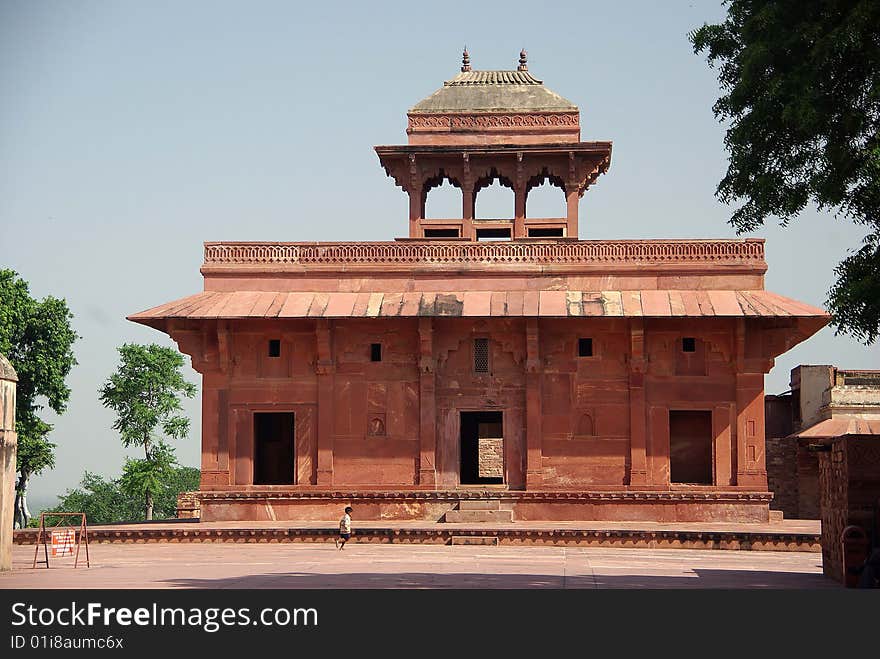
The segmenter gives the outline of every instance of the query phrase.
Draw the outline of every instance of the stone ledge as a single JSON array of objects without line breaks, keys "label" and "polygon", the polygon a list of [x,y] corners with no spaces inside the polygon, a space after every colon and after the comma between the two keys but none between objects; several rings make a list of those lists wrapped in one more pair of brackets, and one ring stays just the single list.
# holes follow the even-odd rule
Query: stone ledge
[{"label": "stone ledge", "polygon": [[473,500],[495,499],[507,502],[569,502],[573,501],[590,502],[594,501],[651,502],[742,502],[769,503],[773,497],[772,492],[738,492],[734,491],[696,492],[672,491],[582,491],[578,492],[558,491],[500,491],[496,490],[476,491],[376,491],[334,491],[259,491],[203,491],[196,493],[201,501],[257,501],[264,500],[375,501],[404,500],[455,502]]},{"label": "stone ledge", "polygon": [[[484,527],[443,529],[441,524],[416,528],[375,527],[356,529],[354,541],[367,543],[438,544],[451,544],[453,538],[496,538],[499,545],[541,545],[688,549],[821,552],[820,535],[813,533],[786,533],[735,531],[666,530],[530,528],[520,529]],[[165,528],[117,529],[96,527],[89,530],[89,544],[119,543],[123,544],[166,543],[215,543],[220,542],[243,543],[332,542],[339,532],[335,526],[319,528],[235,528],[189,529]],[[15,545],[35,545],[37,529],[16,530],[14,537]]]}]

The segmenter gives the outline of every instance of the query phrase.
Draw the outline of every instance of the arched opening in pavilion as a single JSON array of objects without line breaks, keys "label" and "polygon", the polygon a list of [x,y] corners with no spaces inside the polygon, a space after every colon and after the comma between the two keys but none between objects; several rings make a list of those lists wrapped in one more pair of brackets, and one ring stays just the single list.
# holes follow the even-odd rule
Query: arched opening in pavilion
[{"label": "arched opening in pavilion", "polygon": [[495,178],[476,189],[475,220],[512,220],[514,216],[514,194],[512,184],[500,178]]},{"label": "arched opening in pavilion", "polygon": [[431,187],[426,186],[425,215],[425,219],[449,219],[460,218],[462,214],[462,194],[460,190],[450,179],[444,178]]}]

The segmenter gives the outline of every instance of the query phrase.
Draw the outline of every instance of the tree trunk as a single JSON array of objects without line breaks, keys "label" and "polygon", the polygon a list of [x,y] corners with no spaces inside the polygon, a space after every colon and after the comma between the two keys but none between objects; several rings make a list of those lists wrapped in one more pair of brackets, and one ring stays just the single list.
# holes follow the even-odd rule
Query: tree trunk
[{"label": "tree trunk", "polygon": [[[145,518],[147,521],[151,521],[153,517],[153,497],[151,492],[147,490],[145,497],[146,502],[145,511]],[[148,461],[152,460],[151,449],[151,442],[148,434],[144,440],[145,459]]]},{"label": "tree trunk", "polygon": [[26,528],[31,516],[27,504],[27,492],[30,474],[26,472],[21,472],[19,480],[16,486],[16,490],[14,506],[14,520],[13,527]]}]

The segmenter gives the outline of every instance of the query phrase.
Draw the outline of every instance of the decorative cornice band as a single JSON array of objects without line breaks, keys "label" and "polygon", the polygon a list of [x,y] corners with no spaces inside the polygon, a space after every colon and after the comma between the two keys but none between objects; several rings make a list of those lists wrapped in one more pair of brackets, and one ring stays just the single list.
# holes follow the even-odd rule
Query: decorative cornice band
[{"label": "decorative cornice band", "polygon": [[196,496],[202,501],[234,501],[238,502],[267,500],[282,501],[308,500],[313,501],[355,500],[376,502],[409,500],[447,502],[493,499],[509,502],[614,502],[637,503],[680,502],[694,503],[743,502],[768,503],[773,495],[768,492],[737,492],[733,491],[711,492],[634,491],[598,491],[576,492],[532,491],[481,492],[429,491],[372,492],[343,491],[302,491],[274,492],[232,491],[199,491]]},{"label": "decorative cornice band", "polygon": [[579,128],[579,112],[564,112],[558,113],[544,112],[542,113],[464,113],[458,114],[442,113],[432,114],[412,113],[408,114],[408,130],[449,130],[453,131],[466,130],[488,130],[497,129],[504,130],[528,128]]}]

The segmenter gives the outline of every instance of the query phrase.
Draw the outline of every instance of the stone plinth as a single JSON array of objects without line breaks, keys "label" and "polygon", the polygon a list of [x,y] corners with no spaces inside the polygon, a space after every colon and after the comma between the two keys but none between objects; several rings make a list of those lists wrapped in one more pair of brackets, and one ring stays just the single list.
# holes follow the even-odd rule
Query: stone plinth
[{"label": "stone plinth", "polygon": [[200,516],[200,505],[197,492],[182,492],[178,494],[177,500],[176,517],[179,519],[198,519]]},{"label": "stone plinth", "polygon": [[565,521],[579,520],[590,521],[711,522],[767,523],[769,519],[769,503],[772,497],[769,492],[721,491],[705,488],[698,491],[520,491],[498,490],[485,494],[479,492],[414,490],[358,491],[353,488],[349,490],[320,492],[304,489],[294,492],[217,491],[199,492],[202,522],[223,522],[247,520],[266,521],[336,521],[345,505],[354,506],[356,518],[361,521],[439,521],[452,511],[478,511],[481,506],[491,512],[510,511],[516,521],[536,522],[544,520]]},{"label": "stone plinth", "polygon": [[11,570],[12,561],[13,517],[14,511],[17,437],[15,425],[16,387],[17,377],[13,367],[4,356],[0,354],[0,571]]}]

